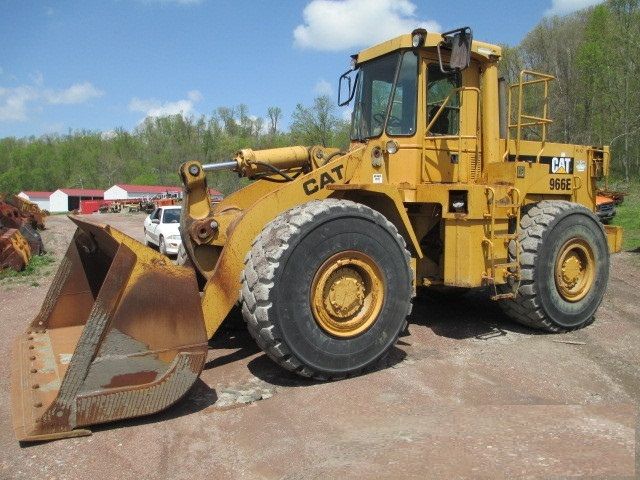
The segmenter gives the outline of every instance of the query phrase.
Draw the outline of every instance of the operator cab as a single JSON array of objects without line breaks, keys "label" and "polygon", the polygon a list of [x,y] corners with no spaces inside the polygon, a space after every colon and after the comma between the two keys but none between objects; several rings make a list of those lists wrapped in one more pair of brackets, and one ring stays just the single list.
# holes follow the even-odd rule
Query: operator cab
[{"label": "operator cab", "polygon": [[[406,183],[407,171],[415,171],[416,179],[411,184],[437,182],[447,183],[473,180],[468,172],[479,172],[479,166],[470,163],[480,162],[479,108],[481,92],[480,87],[483,66],[487,64],[495,64],[501,53],[500,47],[475,41],[469,26],[439,34],[420,29],[364,50],[353,57],[352,68],[340,76],[338,104],[343,106],[353,102],[350,138],[354,145],[377,139],[383,144],[396,145],[398,162],[389,162],[388,171],[391,183]],[[419,166],[420,158],[424,158],[424,164]]]},{"label": "operator cab", "polygon": [[[461,71],[470,66],[471,56],[472,33],[469,26],[439,35],[429,34],[423,29],[415,30],[411,36],[411,44],[404,49],[398,48],[385,54],[384,47],[390,43],[402,43],[403,37],[380,45],[353,56],[353,67],[339,78],[339,105],[343,106],[354,100],[352,117],[351,138],[354,142],[379,137],[383,132],[390,136],[412,136],[417,132],[418,83],[421,52],[429,46],[428,38],[434,45],[430,50],[437,52],[438,61],[428,66],[428,97],[427,110],[428,120],[433,118],[444,101],[456,89],[461,87]],[[456,134],[459,118],[459,101],[453,98],[433,125],[432,134]],[[372,50],[382,50],[374,58],[366,60]],[[439,37],[438,44],[433,41],[434,35]],[[448,58],[448,62],[443,60],[443,50]]]}]

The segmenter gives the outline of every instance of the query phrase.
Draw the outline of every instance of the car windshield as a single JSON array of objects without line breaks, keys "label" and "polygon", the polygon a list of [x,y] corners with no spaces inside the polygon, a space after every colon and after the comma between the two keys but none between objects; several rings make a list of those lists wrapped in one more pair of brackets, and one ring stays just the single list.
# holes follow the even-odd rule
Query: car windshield
[{"label": "car windshield", "polygon": [[164,211],[163,219],[162,223],[168,224],[175,223],[179,223],[180,221],[180,209],[168,209]]}]

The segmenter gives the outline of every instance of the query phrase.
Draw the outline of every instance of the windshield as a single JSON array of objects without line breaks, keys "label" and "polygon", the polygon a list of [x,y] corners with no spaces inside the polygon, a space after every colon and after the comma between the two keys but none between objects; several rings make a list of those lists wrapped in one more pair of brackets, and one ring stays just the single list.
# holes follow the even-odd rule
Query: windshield
[{"label": "windshield", "polygon": [[351,140],[360,140],[380,135],[384,127],[385,118],[391,96],[399,55],[398,53],[376,59],[362,65],[357,81],[354,108],[352,117]]},{"label": "windshield", "polygon": [[180,221],[180,209],[166,209],[164,212],[163,219],[162,223],[168,224],[173,223],[179,223]]},{"label": "windshield", "polygon": [[[398,53],[379,58],[362,65],[357,80],[354,109],[352,119],[351,140],[360,140],[378,136],[382,133],[386,121],[387,134],[393,136],[414,134],[416,121],[417,89],[417,57],[414,51],[407,51],[403,54]],[[402,55],[398,75],[396,73],[401,55]],[[387,120],[387,113],[390,109],[390,115]]]}]

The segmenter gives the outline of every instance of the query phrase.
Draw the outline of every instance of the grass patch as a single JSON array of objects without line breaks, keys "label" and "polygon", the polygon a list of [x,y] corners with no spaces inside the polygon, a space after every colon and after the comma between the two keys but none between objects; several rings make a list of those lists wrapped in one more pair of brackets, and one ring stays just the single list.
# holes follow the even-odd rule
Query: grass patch
[{"label": "grass patch", "polygon": [[634,182],[618,189],[629,193],[624,200],[623,204],[616,207],[617,212],[611,224],[620,226],[624,229],[623,236],[623,250],[634,250],[640,248],[640,183]]},{"label": "grass patch", "polygon": [[19,283],[29,283],[33,286],[38,286],[39,284],[36,278],[49,273],[51,269],[51,265],[56,261],[52,254],[43,254],[45,255],[34,256],[31,258],[29,263],[23,271],[17,272],[11,269],[7,269],[0,271],[0,281],[11,283],[15,281]]}]

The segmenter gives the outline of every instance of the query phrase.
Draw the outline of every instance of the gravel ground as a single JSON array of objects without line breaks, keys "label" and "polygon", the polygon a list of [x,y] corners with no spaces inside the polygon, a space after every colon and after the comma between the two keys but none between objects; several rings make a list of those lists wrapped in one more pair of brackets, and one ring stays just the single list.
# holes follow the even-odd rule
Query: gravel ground
[{"label": "gravel ground", "polygon": [[[188,396],[173,408],[153,416],[98,426],[92,436],[20,447],[13,437],[10,418],[9,363],[11,343],[37,312],[75,227],[65,216],[49,217],[43,238],[56,263],[30,278],[0,282],[0,348],[8,366],[0,380],[0,478],[105,478],[288,478],[458,478],[462,477],[523,478],[586,476],[600,478],[636,478],[640,466],[635,445],[640,395],[640,254],[628,252],[613,256],[610,286],[595,323],[582,331],[559,335],[537,334],[508,321],[497,306],[478,291],[453,300],[432,294],[416,301],[408,330],[386,360],[362,377],[327,383],[308,382],[282,370],[260,352],[239,322],[230,322],[213,338],[204,374]],[[141,240],[143,215],[130,214],[90,215]]]}]

